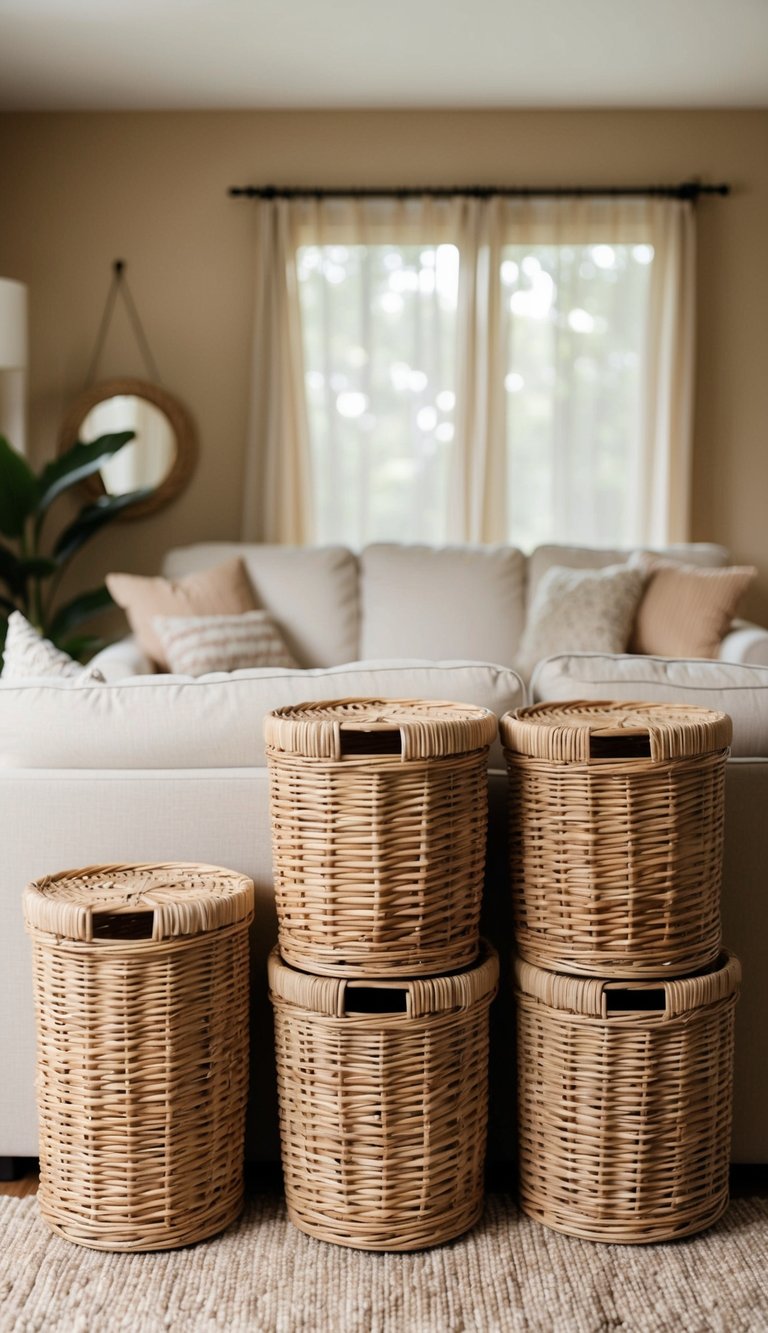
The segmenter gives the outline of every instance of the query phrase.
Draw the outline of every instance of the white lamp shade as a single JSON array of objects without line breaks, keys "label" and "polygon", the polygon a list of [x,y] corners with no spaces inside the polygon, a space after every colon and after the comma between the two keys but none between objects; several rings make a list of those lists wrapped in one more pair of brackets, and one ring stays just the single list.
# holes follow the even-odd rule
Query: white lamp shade
[{"label": "white lamp shade", "polygon": [[23,284],[12,279],[0,278],[0,369],[24,369],[27,364],[27,287]]}]

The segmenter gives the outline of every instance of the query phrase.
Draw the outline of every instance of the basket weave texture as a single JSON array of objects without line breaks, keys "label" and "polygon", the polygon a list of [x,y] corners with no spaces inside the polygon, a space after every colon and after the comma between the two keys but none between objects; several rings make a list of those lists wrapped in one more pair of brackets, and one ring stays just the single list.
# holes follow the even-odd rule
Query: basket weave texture
[{"label": "basket weave texture", "polygon": [[676,976],[698,970],[714,962],[720,950],[720,890],[723,852],[725,767],[732,730],[728,716],[702,708],[663,704],[575,702],[536,705],[504,716],[500,724],[510,783],[510,867],[518,951],[525,959],[546,968],[593,976]]},{"label": "basket weave texture", "polygon": [[[550,1227],[590,1240],[637,1243],[666,1240],[700,1231],[714,1222],[727,1208],[731,1125],[734,1012],[740,978],[739,960],[726,953],[710,973],[684,979],[650,982],[612,982],[557,975],[520,960],[516,963],[518,1031],[520,1198],[524,1212]],[[664,1008],[644,1008],[649,1001]]]},{"label": "basket weave texture", "polygon": [[40,1135],[40,1212],[58,1235],[95,1249],[135,1251],[183,1246],[217,1233],[236,1217],[242,1204],[244,1120],[248,1080],[248,927],[253,915],[253,883],[248,878],[215,866],[178,863],[92,866],[51,875],[28,885],[23,895],[26,926],[32,940],[38,1047],[37,1094]]},{"label": "basket weave texture", "polygon": [[289,1216],[298,1228],[321,1239],[365,1250],[414,1250],[438,1244],[464,1233],[481,1215],[487,1114],[488,1010],[498,982],[498,956],[483,944],[480,961],[473,969],[453,976],[397,982],[350,981],[302,974],[283,964],[276,949],[269,960],[270,991],[274,1009],[283,1170]]},{"label": "basket weave texture", "polygon": [[496,717],[486,709],[448,702],[351,699],[301,704],[276,710],[264,721],[269,770],[274,873],[281,953],[287,962],[327,976],[419,976],[453,971],[472,964],[477,957],[487,824],[487,751],[497,731]]}]

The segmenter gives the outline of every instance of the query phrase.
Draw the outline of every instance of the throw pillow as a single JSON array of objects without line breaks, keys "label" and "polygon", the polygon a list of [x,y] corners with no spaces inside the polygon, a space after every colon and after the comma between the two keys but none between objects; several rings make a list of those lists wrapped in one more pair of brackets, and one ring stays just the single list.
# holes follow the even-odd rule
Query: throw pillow
[{"label": "throw pillow", "polygon": [[228,672],[247,667],[270,667],[297,668],[298,664],[290,653],[276,625],[267,612],[256,610],[236,615],[177,617],[155,616],[152,625],[159,638],[172,672],[192,676],[198,676],[215,672]]},{"label": "throw pillow", "polygon": [[640,654],[676,658],[716,658],[722,640],[728,631],[743,593],[758,571],[753,567],[707,568],[684,564],[638,552],[630,562],[642,571],[646,579],[645,591],[639,605],[630,641],[630,651]]},{"label": "throw pillow", "polygon": [[82,682],[104,683],[105,677],[98,669],[88,666],[83,666],[48,640],[18,611],[14,611],[9,618],[3,654],[2,680],[27,680],[43,677],[70,678]]},{"label": "throw pillow", "polygon": [[539,660],[564,651],[624,652],[626,648],[635,614],[643,589],[644,577],[640,569],[624,564],[595,569],[576,569],[559,566],[551,566],[538,583],[521,643],[516,665],[528,675]]},{"label": "throw pillow", "polygon": [[231,615],[255,609],[257,602],[242,559],[235,558],[220,565],[173,580],[116,573],[106,576],[107,586],[116,603],[125,610],[132,630],[141,648],[162,671],[170,669],[161,641],[151,623],[156,616]]}]

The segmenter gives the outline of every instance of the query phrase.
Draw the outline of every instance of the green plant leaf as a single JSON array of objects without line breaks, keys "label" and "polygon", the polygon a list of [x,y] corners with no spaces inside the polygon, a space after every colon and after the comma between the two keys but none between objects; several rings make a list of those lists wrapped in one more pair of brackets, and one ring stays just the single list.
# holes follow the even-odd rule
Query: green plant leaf
[{"label": "green plant leaf", "polygon": [[135,437],[135,431],[126,431],[102,436],[92,442],[86,443],[78,441],[66,452],[45,466],[39,480],[39,497],[36,511],[42,516],[54,500],[62,493],[98,470],[103,459],[114,454]]},{"label": "green plant leaf", "polygon": [[28,463],[12,447],[4,437],[0,435],[0,531],[3,535],[14,538],[22,537],[26,520],[35,509],[39,494],[38,481]]},{"label": "green plant leaf", "polygon": [[25,585],[25,576],[22,562],[17,555],[6,546],[0,542],[0,579],[14,595],[23,596]]},{"label": "green plant leaf", "polygon": [[55,641],[68,634],[73,628],[89,618],[115,604],[106,586],[102,586],[77,596],[58,609],[49,622],[48,627],[48,635]]},{"label": "green plant leaf", "polygon": [[62,531],[57,539],[52,552],[53,559],[60,566],[70,559],[90,538],[117,515],[151,494],[153,488],[148,487],[118,496],[108,496],[101,498],[81,511],[77,518]]}]

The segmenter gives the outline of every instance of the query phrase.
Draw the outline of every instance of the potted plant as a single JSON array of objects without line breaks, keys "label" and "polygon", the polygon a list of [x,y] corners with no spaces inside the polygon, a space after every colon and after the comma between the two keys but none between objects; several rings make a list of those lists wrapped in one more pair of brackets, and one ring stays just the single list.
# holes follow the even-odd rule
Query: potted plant
[{"label": "potted plant", "polygon": [[104,584],[57,605],[57,594],[62,576],[79,550],[102,528],[118,514],[147,497],[147,488],[116,496],[106,495],[83,505],[78,514],[54,535],[47,531],[49,510],[61,495],[98,470],[103,459],[116,453],[135,436],[132,430],[101,436],[91,443],[77,442],[38,472],[0,435],[0,654],[5,640],[8,615],[19,609],[43,635],[72,656],[80,658],[99,647],[101,640],[80,630],[82,623],[113,604]]}]

